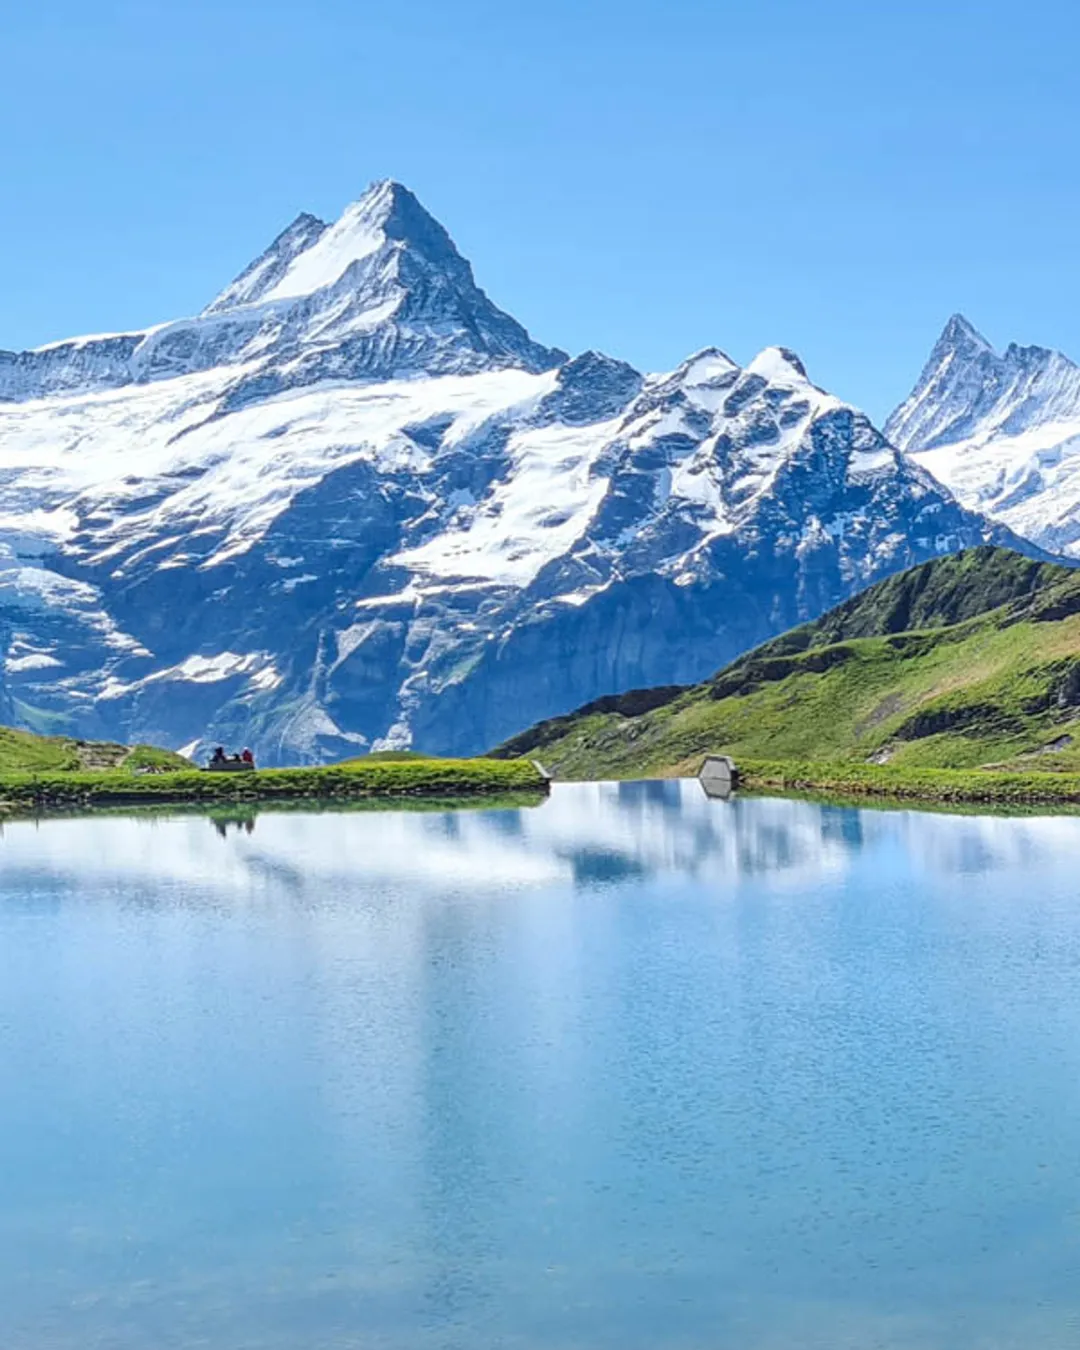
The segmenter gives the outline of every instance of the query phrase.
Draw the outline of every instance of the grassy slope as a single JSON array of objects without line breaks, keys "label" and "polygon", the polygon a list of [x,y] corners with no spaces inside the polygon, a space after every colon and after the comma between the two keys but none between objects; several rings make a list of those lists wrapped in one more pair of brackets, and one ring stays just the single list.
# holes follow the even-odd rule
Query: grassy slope
[{"label": "grassy slope", "polygon": [[122,804],[185,803],[238,803],[298,799],[321,800],[403,796],[454,798],[509,792],[544,792],[548,784],[530,761],[409,759],[358,760],[323,768],[266,770],[253,773],[207,773],[195,770],[140,775],[116,770],[86,771],[48,769],[0,774],[0,811],[17,812],[29,809],[64,809]]},{"label": "grassy slope", "polygon": [[172,752],[148,746],[129,747],[118,743],[87,741],[58,736],[42,736],[26,731],[0,727],[0,776],[12,773],[63,773],[90,770],[130,770],[147,767],[185,769],[190,763]]},{"label": "grassy slope", "polygon": [[[770,762],[775,781],[778,763],[799,764],[829,762],[836,780],[857,778],[856,768],[883,759],[889,766],[881,780],[931,769],[970,770],[991,764],[1021,771],[1080,771],[1080,572],[1030,560],[1005,550],[984,548],[925,564],[877,585],[823,617],[754,650],[702,685],[677,693],[639,715],[624,715],[650,703],[647,693],[602,701],[566,718],[556,719],[506,743],[496,754],[533,754],[560,777],[635,776],[696,771],[703,753],[725,751],[740,760]],[[1075,740],[1057,750],[1047,749],[1066,736]]]}]

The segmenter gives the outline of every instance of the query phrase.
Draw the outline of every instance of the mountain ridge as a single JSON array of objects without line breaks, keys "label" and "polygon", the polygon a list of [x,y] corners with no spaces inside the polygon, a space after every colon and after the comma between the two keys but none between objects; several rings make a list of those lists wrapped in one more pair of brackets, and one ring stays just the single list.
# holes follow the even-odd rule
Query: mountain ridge
[{"label": "mountain ridge", "polygon": [[1080,366],[1054,349],[1010,343],[1001,354],[962,316],[952,316],[938,340],[909,397],[887,418],[883,431],[890,440],[925,467],[970,509],[985,513],[1048,550],[1080,557]]},{"label": "mountain ridge", "polygon": [[563,362],[567,353],[535,343],[518,322],[495,306],[474,282],[470,264],[458,253],[447,233],[402,185],[386,180],[375,184],[331,226],[306,213],[299,216],[199,314],[131,332],[72,338],[22,352],[0,351],[0,401],[20,402],[68,391],[106,390],[225,368],[234,369],[242,399],[245,382],[254,380],[259,398],[275,390],[331,378],[384,378],[417,373],[455,373],[513,366],[541,372]]},{"label": "mountain ridge", "polygon": [[209,741],[250,743],[265,763],[316,762],[384,747],[467,754],[585,698],[642,684],[685,683],[882,576],[922,559],[989,540],[1029,548],[1007,528],[961,506],[917,463],[894,448],[862,412],[814,385],[794,352],[770,347],[741,367],[718,348],[703,348],[670,372],[649,375],[600,352],[565,358],[490,303],[447,233],[405,188],[378,183],[333,224],[300,215],[195,318],[147,330],[144,349],[128,335],[46,348],[33,391],[30,364],[16,377],[0,362],[0,536],[0,713],[27,726],[197,749]]}]

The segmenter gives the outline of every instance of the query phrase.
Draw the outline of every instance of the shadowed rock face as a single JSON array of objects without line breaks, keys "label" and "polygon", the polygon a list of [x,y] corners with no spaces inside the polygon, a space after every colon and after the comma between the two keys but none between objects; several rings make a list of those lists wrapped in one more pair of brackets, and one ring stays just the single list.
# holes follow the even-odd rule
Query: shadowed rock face
[{"label": "shadowed rock face", "polygon": [[669,375],[649,376],[592,351],[573,359],[539,344],[487,299],[443,228],[398,184],[378,184],[331,225],[302,215],[198,317],[143,333],[74,341],[33,353],[0,355],[0,619],[8,716],[35,728],[169,744],[246,742],[264,763],[326,760],[384,745],[453,753],[483,750],[533,722],[622,689],[696,681],[756,643],[831,606],[868,582],[924,559],[989,539],[1017,543],[1008,532],[961,506],[933,478],[893,448],[862,414],[813,386],[793,353],[770,348],[743,369],[715,348],[698,353]]}]

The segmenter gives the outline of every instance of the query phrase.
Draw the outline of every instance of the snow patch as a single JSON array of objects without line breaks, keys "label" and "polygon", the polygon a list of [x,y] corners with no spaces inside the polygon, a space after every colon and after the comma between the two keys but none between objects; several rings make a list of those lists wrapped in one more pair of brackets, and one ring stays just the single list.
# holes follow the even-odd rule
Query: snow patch
[{"label": "snow patch", "polygon": [[124,682],[112,676],[106,681],[99,695],[101,699],[114,700],[140,689],[162,682],[181,682],[197,684],[211,684],[246,675],[251,686],[260,690],[271,689],[280,684],[281,678],[267,653],[261,652],[242,655],[227,651],[212,656],[194,655],[175,665],[152,673],[136,681]]},{"label": "snow patch", "polygon": [[387,206],[391,185],[385,183],[378,186],[344,211],[338,221],[323,232],[310,247],[293,260],[279,281],[260,298],[265,302],[307,295],[337,281],[350,265],[372,255],[387,242],[383,221],[379,219],[379,211]]},{"label": "snow patch", "polygon": [[482,579],[520,587],[529,584],[545,564],[564,554],[584,530],[607,490],[608,478],[592,472],[596,461],[616,431],[621,418],[585,427],[555,426],[519,431],[506,444],[513,469],[476,507],[467,521],[453,521],[448,529],[427,544],[399,553],[393,562],[428,576]]}]

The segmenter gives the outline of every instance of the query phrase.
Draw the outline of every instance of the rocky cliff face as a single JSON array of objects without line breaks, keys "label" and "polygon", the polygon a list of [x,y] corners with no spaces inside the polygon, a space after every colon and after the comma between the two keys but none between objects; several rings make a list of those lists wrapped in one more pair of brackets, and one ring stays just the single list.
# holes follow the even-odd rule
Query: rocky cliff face
[{"label": "rocky cliff face", "polygon": [[596,352],[574,358],[540,345],[485,297],[446,233],[403,187],[379,183],[332,225],[302,215],[198,317],[141,333],[82,339],[0,359],[0,611],[5,717],[31,727],[194,747],[218,740],[252,744],[265,762],[319,761],[386,745],[450,752],[479,751],[525,726],[610,691],[699,679],[763,638],[821,612],[870,581],[923,559],[987,540],[1017,543],[1009,531],[963,506],[855,410],[814,386],[793,353],[771,348],[743,368],[715,349],[697,354],[669,375],[646,375]]},{"label": "rocky cliff face", "polygon": [[959,314],[948,322],[909,398],[887,419],[885,434],[941,480],[967,506],[1004,523],[1048,549],[1080,557],[1080,368],[1061,353],[1044,348],[1011,344],[1000,354]]}]

